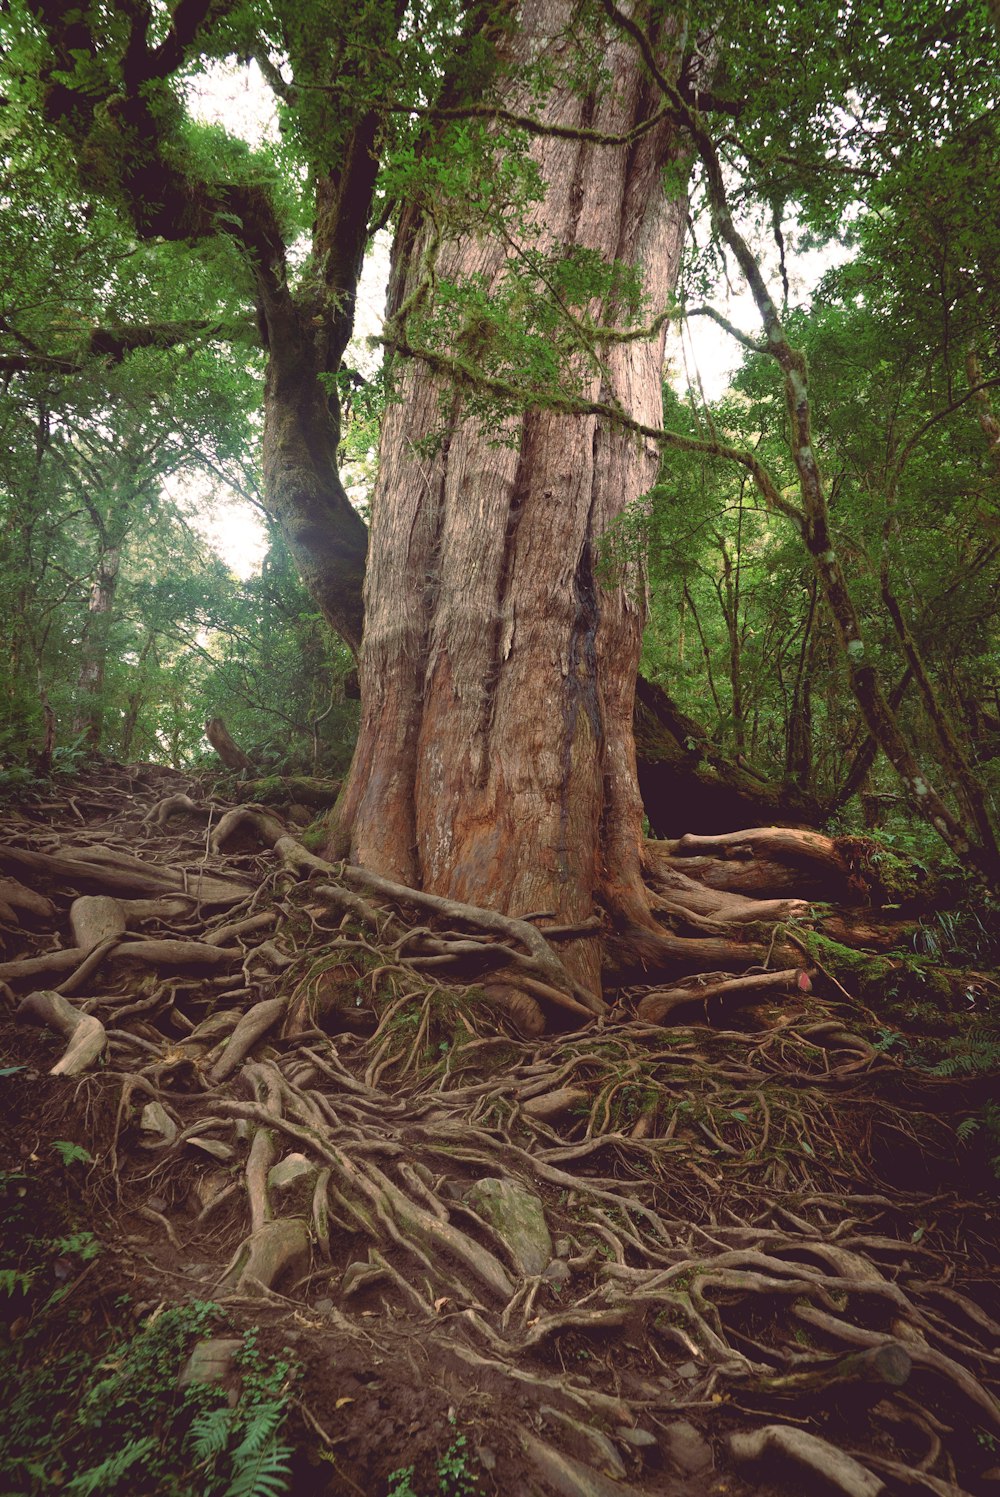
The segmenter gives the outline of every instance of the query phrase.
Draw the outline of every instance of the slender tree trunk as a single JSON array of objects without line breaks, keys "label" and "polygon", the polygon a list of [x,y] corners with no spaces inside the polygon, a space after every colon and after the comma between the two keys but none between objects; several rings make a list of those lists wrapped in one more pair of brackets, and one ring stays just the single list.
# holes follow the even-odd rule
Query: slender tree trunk
[{"label": "slender tree trunk", "polygon": [[[365,525],[351,504],[340,478],[337,460],[339,422],[335,396],[327,392],[320,383],[314,354],[305,335],[299,336],[290,349],[271,347],[265,393],[262,457],[265,501],[270,514],[278,523],[303,580],[331,627],[356,652],[360,645],[363,615],[361,580],[364,574],[367,539]],[[288,308],[288,320],[300,321],[295,311]]]},{"label": "slender tree trunk", "polygon": [[108,652],[120,566],[120,549],[116,544],[100,549],[91,588],[87,619],[83,631],[81,662],[77,684],[77,709],[74,720],[74,736],[85,735],[88,751],[98,754],[102,742],[104,715],[104,687]]},{"label": "slender tree trunk", "polygon": [[[631,719],[644,610],[644,577],[635,569],[605,588],[596,576],[600,539],[623,508],[653,484],[659,461],[655,447],[591,418],[531,410],[507,428],[508,445],[492,444],[456,398],[442,447],[434,458],[421,456],[416,444],[440,423],[441,384],[424,367],[411,366],[385,421],[380,478],[373,505],[361,667],[363,711],[359,740],[333,843],[350,839],[354,859],[411,885],[515,914],[550,913],[562,921],[587,917],[598,894],[632,921],[650,918],[641,879],[641,820]],[[665,121],[627,149],[545,136],[533,152],[548,190],[540,212],[543,239],[552,247],[585,247],[640,268],[651,307],[663,308],[675,282],[686,219],[685,196],[663,192],[662,169],[679,154],[672,126]],[[613,82],[589,100],[558,87],[543,110],[547,122],[621,133],[656,108],[632,50],[610,37],[605,62]],[[663,333],[609,347],[604,378],[591,381],[590,398],[615,399],[640,421],[660,424]],[[467,239],[442,246],[438,275],[453,280],[476,274],[495,286],[511,252],[502,242]],[[564,46],[573,7],[566,0],[526,0],[515,47]],[[579,978],[599,987],[599,955],[592,941],[568,954]],[[605,325],[617,314],[607,305],[596,312]],[[400,288],[401,299],[412,291],[415,268]],[[420,265],[419,242],[408,264]]]}]

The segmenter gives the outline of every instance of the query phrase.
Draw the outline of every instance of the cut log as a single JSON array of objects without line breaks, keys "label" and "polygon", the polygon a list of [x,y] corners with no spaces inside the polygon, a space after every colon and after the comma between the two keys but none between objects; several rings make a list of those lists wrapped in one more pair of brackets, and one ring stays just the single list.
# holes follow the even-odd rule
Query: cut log
[{"label": "cut log", "polygon": [[205,722],[205,734],[226,768],[238,772],[248,772],[253,770],[253,763],[232,737],[223,720],[219,717],[212,717]]},{"label": "cut log", "polygon": [[839,1357],[817,1359],[808,1366],[796,1366],[792,1371],[755,1377],[740,1387],[761,1392],[805,1396],[848,1388],[863,1387],[870,1391],[874,1399],[882,1398],[888,1391],[902,1388],[908,1380],[912,1367],[912,1358],[904,1346],[897,1341],[884,1341],[867,1349]]},{"label": "cut log", "polygon": [[741,977],[713,974],[703,975],[672,987],[648,993],[640,1002],[637,1009],[638,1017],[647,1022],[664,1023],[675,1010],[688,1008],[695,1003],[702,1004],[707,1011],[709,1003],[720,1003],[726,1008],[784,994],[800,996],[811,991],[811,981],[807,972],[801,968],[767,972]]},{"label": "cut log", "polygon": [[107,1035],[103,1025],[95,1016],[82,1014],[61,994],[48,990],[40,990],[25,997],[17,1008],[17,1019],[53,1029],[68,1041],[67,1047],[59,1061],[50,1070],[49,1075],[77,1075],[88,1069],[103,1052],[107,1045]]},{"label": "cut log", "polygon": [[833,840],[816,832],[768,826],[747,829],[742,831],[713,835],[686,834],[674,843],[672,850],[676,856],[707,855],[728,858],[763,858],[796,867],[819,868],[822,872],[848,877],[852,871]]}]

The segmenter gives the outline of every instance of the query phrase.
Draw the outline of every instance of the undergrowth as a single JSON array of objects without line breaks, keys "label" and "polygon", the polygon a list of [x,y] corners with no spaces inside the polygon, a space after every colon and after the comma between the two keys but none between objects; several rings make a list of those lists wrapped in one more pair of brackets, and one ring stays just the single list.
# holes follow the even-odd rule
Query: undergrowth
[{"label": "undergrowth", "polygon": [[[115,1302],[106,1332],[94,1330],[94,1307],[74,1292],[101,1254],[102,1245],[92,1232],[80,1229],[63,1205],[52,1211],[49,1181],[20,1169],[0,1175],[0,1384],[5,1390],[3,1419],[0,1423],[0,1497],[24,1497],[57,1492],[77,1497],[142,1493],[182,1497],[278,1497],[289,1488],[291,1449],[280,1439],[288,1412],[288,1390],[296,1371],[289,1362],[261,1353],[254,1330],[245,1332],[234,1362],[233,1395],[221,1385],[195,1382],[182,1389],[178,1378],[195,1342],[226,1331],[227,1313],[214,1303],[196,1302],[164,1310],[161,1306],[135,1325],[127,1295]],[[67,1168],[81,1159],[78,1146],[56,1140],[52,1149]]]},{"label": "undergrowth", "polygon": [[225,1328],[226,1314],[213,1303],[196,1302],[153,1314],[129,1336],[110,1332],[93,1352],[67,1351],[53,1358],[39,1355],[38,1343],[45,1338],[47,1306],[24,1335],[0,1350],[0,1378],[12,1393],[0,1437],[0,1490],[6,1494],[62,1492],[80,1496],[141,1493],[169,1494],[174,1497],[278,1497],[289,1488],[291,1449],[280,1437],[288,1412],[287,1392],[292,1370],[289,1364],[258,1355],[252,1332],[245,1333],[243,1352],[237,1356],[240,1392],[232,1407],[223,1388],[198,1382],[181,1390],[177,1379],[194,1342]]}]

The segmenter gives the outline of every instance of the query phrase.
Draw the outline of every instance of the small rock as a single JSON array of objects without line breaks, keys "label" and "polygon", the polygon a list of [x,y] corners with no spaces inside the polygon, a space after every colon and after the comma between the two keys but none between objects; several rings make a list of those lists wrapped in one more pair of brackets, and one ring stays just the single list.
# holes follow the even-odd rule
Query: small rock
[{"label": "small rock", "polygon": [[268,1172],[268,1186],[270,1190],[281,1191],[291,1187],[307,1177],[316,1175],[317,1169],[302,1153],[293,1153],[286,1156]]},{"label": "small rock", "polygon": [[143,1132],[158,1135],[168,1142],[176,1138],[178,1131],[177,1125],[170,1117],[163,1105],[157,1101],[146,1103],[142,1111],[140,1125]]},{"label": "small rock", "polygon": [[481,1464],[486,1471],[491,1472],[495,1470],[497,1462],[496,1454],[491,1447],[484,1445],[479,1445],[477,1449],[478,1458]]},{"label": "small rock", "polygon": [[314,1302],[312,1308],[317,1313],[326,1315],[334,1313],[335,1308],[333,1300],[329,1298],[321,1298]]},{"label": "small rock", "polygon": [[528,1276],[541,1274],[552,1259],[552,1243],[541,1199],[513,1181],[494,1177],[486,1177],[473,1184],[467,1196],[468,1203],[486,1218],[509,1247],[522,1272]]},{"label": "small rock", "polygon": [[554,1247],[554,1256],[559,1259],[568,1259],[572,1254],[573,1249],[571,1240],[566,1237],[557,1238]]},{"label": "small rock", "polygon": [[648,1431],[641,1428],[621,1428],[616,1432],[619,1440],[636,1449],[647,1449],[657,1446],[657,1439]]},{"label": "small rock", "polygon": [[696,1363],[689,1361],[680,1365],[674,1369],[676,1376],[689,1380],[695,1378],[698,1374],[699,1370]]},{"label": "small rock", "polygon": [[569,1281],[571,1277],[571,1270],[566,1262],[558,1258],[554,1258],[545,1269],[542,1276],[546,1280],[555,1284],[561,1285]]},{"label": "small rock", "polygon": [[151,1195],[148,1200],[148,1205],[154,1210],[162,1213],[167,1210],[168,1203],[164,1197],[157,1195]]},{"label": "small rock", "polygon": [[242,1338],[213,1338],[196,1344],[178,1378],[178,1387],[184,1388],[197,1383],[224,1383],[234,1370],[235,1355],[243,1346]]},{"label": "small rock", "polygon": [[688,1420],[678,1420],[665,1427],[663,1437],[664,1447],[671,1460],[680,1471],[694,1475],[710,1469],[714,1465],[711,1447],[695,1427]]},{"label": "small rock", "polygon": [[187,1140],[187,1146],[201,1151],[222,1162],[228,1162],[233,1158],[235,1152],[233,1148],[219,1140],[205,1137],[194,1137]]}]

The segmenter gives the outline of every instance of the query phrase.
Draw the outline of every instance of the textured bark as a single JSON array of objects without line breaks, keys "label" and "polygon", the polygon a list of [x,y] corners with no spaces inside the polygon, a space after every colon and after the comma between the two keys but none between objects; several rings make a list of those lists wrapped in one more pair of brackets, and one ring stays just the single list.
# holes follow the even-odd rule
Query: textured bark
[{"label": "textured bark", "polygon": [[[642,577],[631,573],[606,590],[595,577],[597,543],[623,507],[652,485],[659,461],[656,449],[592,418],[532,410],[508,427],[509,446],[491,445],[455,398],[445,443],[434,458],[419,457],[414,445],[439,423],[440,383],[427,369],[413,365],[402,378],[402,398],[386,415],[379,483],[373,506],[361,672],[364,708],[358,748],[339,814],[337,845],[350,836],[354,860],[409,884],[514,914],[544,911],[570,922],[589,916],[596,893],[640,919],[646,910],[640,875],[641,816],[631,721],[644,604]],[[687,211],[684,196],[664,194],[660,174],[679,149],[666,121],[628,149],[546,136],[533,149],[549,192],[538,214],[545,243],[585,247],[641,267],[652,308],[663,308],[675,282]],[[632,50],[610,38],[605,61],[615,80],[599,97],[584,99],[556,89],[542,111],[547,122],[621,133],[648,116],[655,105]],[[611,388],[595,377],[585,394],[615,400],[633,417],[655,426],[661,422],[662,334],[612,346],[605,359]],[[437,270],[450,280],[475,274],[496,285],[510,252],[501,241],[468,239],[443,245]],[[561,47],[572,9],[562,0],[528,0],[514,48]],[[413,290],[425,228],[406,245],[411,271],[397,282],[400,301]],[[570,954],[579,974],[596,987],[598,957],[591,942]],[[601,323],[614,322],[615,307],[596,308]]]}]

